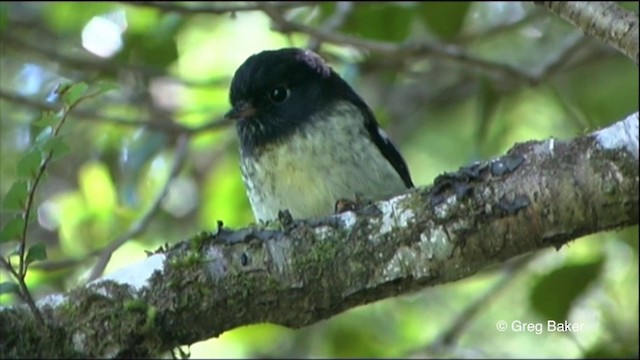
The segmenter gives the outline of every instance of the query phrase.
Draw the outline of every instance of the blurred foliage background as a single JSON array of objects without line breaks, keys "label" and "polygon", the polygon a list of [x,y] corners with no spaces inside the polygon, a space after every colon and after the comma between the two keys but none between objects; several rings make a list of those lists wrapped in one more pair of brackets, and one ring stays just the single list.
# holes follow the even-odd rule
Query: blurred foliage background
[{"label": "blurred foliage background", "polygon": [[[263,50],[289,46],[310,47],[320,52],[361,94],[405,156],[416,184],[427,185],[440,173],[501,154],[517,142],[535,139],[574,137],[616,121],[638,110],[638,68],[628,58],[530,3],[514,2],[275,3],[221,2],[140,3],[128,2],[1,2],[0,7],[0,195],[5,196],[17,178],[16,165],[35,140],[42,111],[54,106],[50,96],[57,85],[82,81],[93,87],[111,83],[112,90],[77,107],[60,133],[69,151],[51,164],[35,196],[35,221],[30,225],[28,243],[45,243],[49,260],[32,264],[26,280],[36,298],[73,288],[88,280],[97,262],[109,259],[106,274],[146,257],[145,251],[184,239],[198,231],[215,229],[217,219],[230,227],[241,227],[253,221],[239,173],[237,145],[233,126],[219,121],[228,108],[228,86],[235,69],[250,55]],[[298,331],[266,323],[243,327],[189,347],[193,357],[599,357],[638,357],[638,231],[636,227],[584,237],[557,251],[551,249],[495,267],[467,279],[359,307]],[[426,51],[411,55],[378,49],[414,41],[430,45]],[[546,331],[548,319],[582,324],[581,331],[563,333]],[[103,249],[138,226],[137,231],[109,258]],[[542,331],[517,331],[517,321],[545,325]],[[8,257],[17,242],[8,240],[1,243],[2,256]],[[180,139],[186,140],[186,157],[175,156]],[[0,305],[18,302],[12,295],[3,294]],[[327,42],[310,35],[318,31],[331,35]],[[508,329],[502,332],[495,327],[499,320],[507,321]],[[637,13],[637,1],[620,5]],[[7,223],[11,214],[1,213],[0,225]]]}]

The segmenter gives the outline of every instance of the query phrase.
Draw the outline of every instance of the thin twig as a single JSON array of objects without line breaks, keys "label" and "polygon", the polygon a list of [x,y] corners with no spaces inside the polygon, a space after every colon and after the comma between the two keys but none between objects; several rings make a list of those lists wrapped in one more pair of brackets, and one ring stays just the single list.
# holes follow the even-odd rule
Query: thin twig
[{"label": "thin twig", "polygon": [[[110,116],[80,109],[76,109],[72,115],[73,117],[82,118],[88,120],[115,124],[120,126],[139,127],[143,127],[171,134],[188,134],[190,135],[205,131],[222,129],[228,126],[233,122],[220,116],[215,120],[200,126],[191,128],[179,124],[172,121],[168,116],[164,117],[159,114],[154,115],[154,121],[146,121]],[[41,102],[0,88],[0,98],[18,104],[44,111],[56,111],[60,110],[60,106],[56,104]]]},{"label": "thin twig", "polygon": [[[41,163],[29,187],[25,204],[23,216],[25,220],[20,235],[18,255],[19,261],[17,275],[17,279],[24,297],[35,316],[40,324],[44,325],[44,321],[36,306],[34,301],[26,285],[25,279],[28,271],[28,265],[25,258],[26,244],[28,237],[29,221],[33,207],[33,204],[38,186],[44,175],[46,169],[53,157],[54,150],[52,149],[47,154]],[[83,96],[81,100],[70,104],[64,107],[62,115],[59,121],[53,129],[52,133],[52,137],[57,136],[68,118],[70,112],[80,104],[82,100],[89,99],[99,95],[99,92]],[[10,268],[12,266],[7,262]],[[14,270],[13,274],[17,274]]]},{"label": "thin twig", "polygon": [[423,57],[428,55],[459,62],[485,72],[501,74],[506,77],[519,79],[528,83],[536,83],[535,77],[521,70],[506,64],[499,64],[492,61],[479,58],[469,54],[463,49],[454,45],[444,45],[428,42],[408,42],[399,44],[392,42],[369,40],[314,28],[306,25],[293,22],[286,19],[279,9],[275,8],[270,3],[259,4],[262,11],[271,18],[275,26],[275,30],[284,33],[298,32],[306,34],[319,40],[332,43],[352,46],[385,56],[387,58],[397,58],[417,56]]},{"label": "thin twig", "polygon": [[[328,32],[334,31],[342,27],[347,20],[349,16],[352,12],[355,4],[351,1],[339,1],[335,3],[336,8],[335,11],[330,17],[325,20],[324,24],[320,26],[321,31]],[[321,44],[321,40],[315,37],[311,37],[307,45],[307,48],[314,51],[318,50]]]},{"label": "thin twig", "polygon": [[479,297],[465,308],[451,325],[446,329],[440,335],[428,348],[436,348],[442,346],[449,347],[454,346],[457,341],[461,336],[464,331],[475,318],[480,311],[484,308],[509,285],[515,280],[517,275],[524,270],[531,261],[536,258],[536,255],[530,255],[510,263],[505,267],[501,278]]},{"label": "thin twig", "polygon": [[537,79],[541,80],[552,74],[557,72],[569,66],[572,60],[581,48],[589,43],[588,39],[581,35],[576,34],[570,39],[566,39],[569,43],[560,53],[556,53],[556,57],[547,63],[539,72],[536,76]]},{"label": "thin twig", "polygon": [[[54,261],[44,261],[35,263],[31,266],[32,268],[44,271],[54,271],[68,268],[87,261],[96,256],[98,256],[105,252],[111,244],[109,244],[102,248],[94,250],[87,254],[83,258],[77,259],[65,259]],[[207,158],[208,162],[206,167],[209,168],[211,163],[217,163],[221,157],[229,151],[229,147],[236,141],[232,137],[228,137],[216,144],[216,146],[210,152]]]},{"label": "thin twig", "polygon": [[[21,298],[26,302],[35,317],[40,324],[44,325],[44,320],[35,303],[29,291],[25,280],[28,269],[28,265],[25,258],[26,243],[28,238],[29,220],[32,209],[36,191],[41,180],[49,163],[53,157],[53,150],[50,150],[41,163],[30,185],[26,200],[24,211],[22,215],[25,220],[20,236],[18,255],[19,260],[17,272],[12,266],[9,259],[0,258],[2,266],[6,268],[16,279],[19,285]],[[57,136],[68,118],[70,113],[82,101],[77,101],[67,106],[64,106],[62,116],[52,131],[52,137]],[[99,92],[93,94],[85,95],[81,100],[89,99],[99,95]]]},{"label": "thin twig", "polygon": [[105,248],[101,252],[98,262],[91,271],[88,281],[92,281],[102,275],[113,253],[121,246],[132,238],[142,233],[147,227],[160,209],[162,202],[168,193],[170,186],[179,173],[182,168],[186,158],[190,136],[182,134],[177,141],[173,164],[168,177],[164,185],[158,194],[151,206],[141,218],[129,228],[129,230],[114,240]]},{"label": "thin twig", "polygon": [[514,31],[533,22],[543,18],[546,14],[538,9],[534,8],[533,10],[523,17],[515,21],[492,27],[484,31],[478,32],[474,32],[471,34],[462,35],[455,39],[457,44],[465,44],[474,41],[476,41],[480,38],[488,38]]},{"label": "thin twig", "polygon": [[443,348],[449,348],[455,345],[464,332],[480,312],[483,309],[516,279],[517,275],[523,271],[531,261],[535,259],[537,255],[530,255],[509,263],[503,268],[503,272],[500,279],[496,282],[480,296],[468,305],[444,331],[442,331],[436,339],[429,344],[426,349],[421,349],[408,352],[413,355],[436,354]]},{"label": "thin twig", "polygon": [[166,69],[145,65],[130,64],[119,62],[115,60],[98,58],[92,54],[82,50],[83,56],[72,56],[65,52],[59,50],[60,46],[54,48],[45,46],[41,43],[34,43],[5,32],[0,35],[3,45],[19,50],[29,52],[55,62],[74,71],[82,70],[87,71],[96,71],[100,74],[114,76],[124,71],[139,73],[147,77],[166,77],[186,87],[205,87],[216,86],[228,82],[227,78],[197,81],[178,78],[167,73]]},{"label": "thin twig", "polygon": [[83,50],[82,52],[85,56],[81,57],[68,55],[67,53],[58,50],[38,43],[34,43],[5,32],[0,35],[3,45],[42,56],[47,59],[61,64],[75,70],[97,71],[102,73],[111,74],[116,74],[124,70],[127,70],[141,73],[148,77],[161,76],[168,76],[166,72],[161,69],[152,67],[127,64],[116,63],[107,59],[100,59]]},{"label": "thin twig", "polygon": [[[39,184],[45,173],[46,169],[53,157],[54,150],[52,148],[48,153],[42,162],[35,177],[30,185],[25,206],[24,215],[25,222],[20,236],[19,263],[19,272],[20,278],[18,279],[21,284],[24,283],[25,294],[31,307],[37,310],[35,314],[40,323],[44,325],[44,321],[40,313],[37,309],[28,289],[26,287],[25,279],[27,274],[28,268],[25,257],[25,253],[29,221],[30,215],[33,208],[33,203],[35,198],[35,194]],[[58,124],[53,128],[52,137],[57,136],[68,118],[70,113],[84,100],[90,99],[100,95],[100,91],[96,93],[85,95],[79,100],[66,106]]]},{"label": "thin twig", "polygon": [[[260,5],[256,3],[241,4],[234,4],[230,5],[222,2],[204,5],[201,4],[190,6],[179,5],[175,3],[165,2],[143,1],[118,1],[123,4],[153,8],[163,12],[172,12],[184,14],[222,14],[246,11],[253,11],[260,10]],[[314,2],[288,1],[286,2],[279,2],[271,5],[282,10],[315,5],[320,2]]]},{"label": "thin twig", "polygon": [[98,251],[94,251],[81,258],[68,258],[61,260],[54,260],[42,261],[34,263],[30,266],[32,270],[38,270],[42,271],[49,272],[66,269],[72,267],[74,267],[88,260],[94,256],[98,254]]},{"label": "thin twig", "polygon": [[[8,260],[3,257],[0,257],[0,264],[13,276],[18,280],[19,291],[18,294],[21,299],[25,302],[36,319],[41,325],[44,325],[44,320],[40,312],[36,307],[35,302],[29,291],[25,281],[21,276],[13,267]],[[21,260],[20,264],[23,262]]]}]

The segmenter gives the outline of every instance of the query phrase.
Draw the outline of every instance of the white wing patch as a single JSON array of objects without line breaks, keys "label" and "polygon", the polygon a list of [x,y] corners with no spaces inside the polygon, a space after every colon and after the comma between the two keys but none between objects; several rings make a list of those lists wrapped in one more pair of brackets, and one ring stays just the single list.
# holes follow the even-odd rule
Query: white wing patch
[{"label": "white wing patch", "polygon": [[381,137],[386,143],[391,144],[391,143],[390,139],[385,131],[380,127],[378,127],[378,132]]}]

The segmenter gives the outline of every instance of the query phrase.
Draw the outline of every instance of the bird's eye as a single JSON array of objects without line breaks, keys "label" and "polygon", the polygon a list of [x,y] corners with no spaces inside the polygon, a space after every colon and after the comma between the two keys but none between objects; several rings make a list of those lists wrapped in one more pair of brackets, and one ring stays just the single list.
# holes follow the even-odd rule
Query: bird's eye
[{"label": "bird's eye", "polygon": [[285,101],[289,96],[291,91],[287,88],[283,86],[278,86],[269,91],[269,97],[273,102],[277,103],[281,103]]}]

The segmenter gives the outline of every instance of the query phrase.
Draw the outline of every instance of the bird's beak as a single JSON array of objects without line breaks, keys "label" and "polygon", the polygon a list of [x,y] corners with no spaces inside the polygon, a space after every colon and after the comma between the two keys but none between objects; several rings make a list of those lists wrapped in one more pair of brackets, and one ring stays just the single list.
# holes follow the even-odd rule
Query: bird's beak
[{"label": "bird's beak", "polygon": [[225,115],[225,119],[238,120],[242,120],[246,118],[250,117],[255,114],[256,110],[250,103],[246,102],[239,102]]}]

